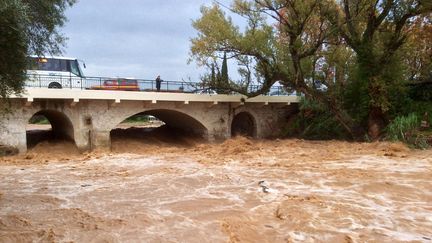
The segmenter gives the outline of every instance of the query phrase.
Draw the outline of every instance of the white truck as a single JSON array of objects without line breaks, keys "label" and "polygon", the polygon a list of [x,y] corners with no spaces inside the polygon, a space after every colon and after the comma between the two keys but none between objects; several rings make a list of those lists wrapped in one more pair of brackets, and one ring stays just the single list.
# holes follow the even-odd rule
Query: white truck
[{"label": "white truck", "polygon": [[80,65],[80,61],[85,69],[85,64],[81,61],[75,58],[59,57],[43,57],[31,56],[28,57],[27,80],[25,85],[31,87],[43,87],[60,89],[63,88],[84,88],[85,78]]}]

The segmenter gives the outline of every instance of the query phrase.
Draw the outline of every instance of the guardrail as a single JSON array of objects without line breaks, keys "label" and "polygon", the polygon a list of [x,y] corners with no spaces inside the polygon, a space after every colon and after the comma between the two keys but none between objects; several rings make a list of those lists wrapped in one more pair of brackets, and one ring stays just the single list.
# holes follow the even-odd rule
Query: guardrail
[{"label": "guardrail", "polygon": [[[59,76],[57,75],[42,75],[32,74],[27,76],[25,87],[53,88],[62,89],[79,89],[102,90],[118,90],[152,92],[157,91],[156,86],[156,80],[120,78],[94,77]],[[202,83],[179,81],[162,80],[159,92],[172,92],[185,93],[208,94],[218,94],[217,90],[202,86]],[[266,95],[277,96],[281,96],[296,95],[296,93],[287,92],[283,86],[273,86]],[[259,89],[258,85],[249,86],[249,91],[253,91]],[[236,94],[231,92],[226,92],[229,94]],[[221,93],[226,93],[224,92],[218,92]]]}]

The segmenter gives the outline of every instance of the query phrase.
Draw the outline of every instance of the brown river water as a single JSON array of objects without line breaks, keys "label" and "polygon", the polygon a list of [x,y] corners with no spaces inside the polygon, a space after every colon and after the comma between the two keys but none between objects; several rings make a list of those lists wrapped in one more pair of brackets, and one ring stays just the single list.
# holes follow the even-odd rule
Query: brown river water
[{"label": "brown river water", "polygon": [[273,140],[250,140],[239,136],[221,143],[209,144],[196,139],[164,140],[157,136],[147,140],[124,136],[119,132],[113,138],[112,151],[99,151],[81,154],[68,142],[42,142],[25,155],[0,158],[0,242],[432,242],[432,150],[413,151],[401,144],[383,143],[354,143],[335,141]]}]

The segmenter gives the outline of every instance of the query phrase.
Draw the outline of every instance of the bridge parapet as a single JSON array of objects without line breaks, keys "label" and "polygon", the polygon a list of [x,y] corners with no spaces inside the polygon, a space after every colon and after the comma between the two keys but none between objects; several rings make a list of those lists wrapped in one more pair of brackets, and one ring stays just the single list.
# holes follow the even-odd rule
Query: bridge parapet
[{"label": "bridge parapet", "polygon": [[70,100],[75,104],[82,100],[111,100],[115,103],[119,103],[122,101],[145,101],[156,102],[160,101],[183,102],[187,104],[190,102],[201,102],[218,104],[219,103],[261,103],[265,105],[272,104],[285,104],[298,103],[300,97],[296,96],[258,96],[250,98],[243,95],[205,94],[178,93],[158,92],[145,92],[123,91],[111,91],[64,89],[29,88],[27,88],[25,92],[19,97],[15,96],[11,98],[22,98],[27,99],[27,102],[32,102],[36,99],[61,99]]},{"label": "bridge parapet", "polygon": [[[25,86],[29,88],[54,88],[90,90],[118,90],[139,91],[143,92],[156,91],[157,89],[155,80],[129,78],[87,77],[81,77],[69,75],[53,75],[29,74],[25,83]],[[161,83],[159,91],[163,92],[198,93],[204,93],[215,94],[216,90],[206,86],[201,82],[193,82],[179,81],[165,80]],[[284,96],[292,94],[282,86],[278,85],[273,85],[265,95],[282,95]],[[262,87],[259,85],[248,85],[248,92],[254,92]],[[224,91],[229,92],[231,91],[216,89],[219,93]]]}]

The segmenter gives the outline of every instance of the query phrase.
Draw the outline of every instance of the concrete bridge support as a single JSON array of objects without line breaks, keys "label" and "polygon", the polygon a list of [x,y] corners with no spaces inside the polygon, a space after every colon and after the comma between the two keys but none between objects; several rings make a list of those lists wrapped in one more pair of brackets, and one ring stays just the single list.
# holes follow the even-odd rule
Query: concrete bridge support
[{"label": "concrete bridge support", "polygon": [[5,111],[2,113],[0,113],[0,133],[1,135],[0,140],[0,144],[10,146],[17,148],[21,152],[27,151],[26,136],[26,132],[25,128],[26,124],[23,117],[25,117],[21,109],[20,111],[16,111],[12,113],[9,111]]},{"label": "concrete bridge support", "polygon": [[111,144],[110,137],[111,130],[128,117],[141,113],[155,116],[169,125],[183,129],[189,132],[197,134],[211,141],[229,138],[237,132],[244,132],[248,135],[258,138],[264,138],[278,135],[279,129],[284,123],[290,113],[296,107],[282,104],[248,103],[237,103],[158,101],[129,101],[101,100],[84,100],[56,99],[40,99],[29,102],[25,99],[11,99],[10,112],[0,112],[0,144],[12,146],[18,148],[21,153],[27,151],[26,127],[31,117],[36,114],[44,115],[51,122],[53,134],[59,137],[73,140],[78,148],[83,151],[98,148],[109,148]]}]

